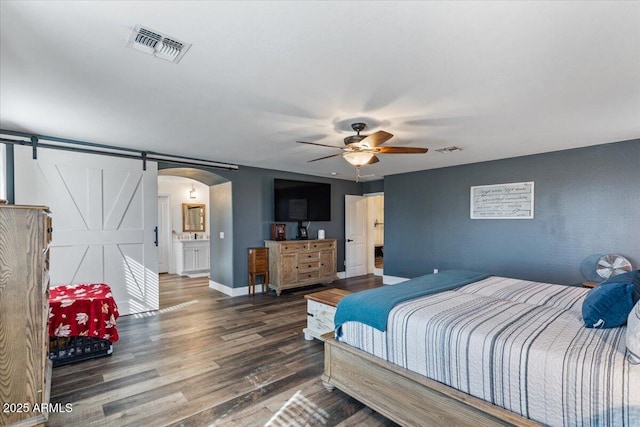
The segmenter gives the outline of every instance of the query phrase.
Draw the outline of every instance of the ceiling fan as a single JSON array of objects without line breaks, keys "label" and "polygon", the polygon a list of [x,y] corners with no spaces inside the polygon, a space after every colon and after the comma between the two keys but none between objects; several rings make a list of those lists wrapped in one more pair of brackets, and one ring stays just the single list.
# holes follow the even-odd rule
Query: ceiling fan
[{"label": "ceiling fan", "polygon": [[365,165],[380,162],[376,154],[418,154],[427,152],[428,148],[408,147],[382,147],[380,146],[393,137],[393,135],[385,131],[381,130],[368,135],[359,135],[366,128],[366,124],[361,122],[352,123],[351,127],[357,134],[344,138],[345,147],[339,147],[311,142],[295,141],[299,143],[340,149],[343,152],[311,160],[308,162],[312,162],[338,156],[342,156],[347,161],[358,169],[358,178],[359,176],[359,168]]}]

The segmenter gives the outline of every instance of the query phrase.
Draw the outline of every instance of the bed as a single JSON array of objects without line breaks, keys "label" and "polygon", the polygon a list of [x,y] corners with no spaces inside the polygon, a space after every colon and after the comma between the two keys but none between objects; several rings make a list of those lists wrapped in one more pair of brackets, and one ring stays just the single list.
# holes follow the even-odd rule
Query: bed
[{"label": "bed", "polygon": [[[623,426],[640,425],[640,365],[632,365],[626,356],[625,327],[602,329],[584,328],[581,312],[582,304],[589,289],[533,282],[466,272],[445,272],[416,279],[391,287],[384,287],[353,298],[344,298],[338,305],[336,315],[336,339],[325,338],[325,370],[322,378],[327,388],[337,387],[389,418],[403,425],[600,425]],[[416,289],[434,288],[425,295],[413,297]]]}]

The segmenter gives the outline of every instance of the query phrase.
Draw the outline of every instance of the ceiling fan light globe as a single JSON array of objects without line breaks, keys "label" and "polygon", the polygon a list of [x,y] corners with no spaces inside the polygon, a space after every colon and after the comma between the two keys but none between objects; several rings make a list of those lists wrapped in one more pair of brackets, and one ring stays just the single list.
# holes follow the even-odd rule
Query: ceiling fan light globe
[{"label": "ceiling fan light globe", "polygon": [[362,166],[366,164],[373,158],[374,154],[369,152],[359,152],[355,152],[345,153],[343,156],[345,160],[354,166],[358,167]]}]

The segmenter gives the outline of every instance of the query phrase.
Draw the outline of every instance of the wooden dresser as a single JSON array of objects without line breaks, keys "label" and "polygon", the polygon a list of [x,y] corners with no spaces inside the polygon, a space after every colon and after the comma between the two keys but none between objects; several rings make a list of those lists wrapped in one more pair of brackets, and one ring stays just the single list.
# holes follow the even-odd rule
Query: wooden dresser
[{"label": "wooden dresser", "polygon": [[322,240],[294,240],[280,241],[268,240],[264,242],[269,251],[270,288],[274,289],[279,296],[283,289],[293,288],[323,283],[329,283],[337,279],[336,269],[337,249],[336,239],[324,239]]},{"label": "wooden dresser", "polygon": [[[48,410],[51,373],[51,363],[48,358],[48,337],[49,243],[51,239],[51,218],[47,207],[0,205],[0,400],[3,406],[0,412],[0,426],[17,423],[21,426],[37,425],[45,422],[48,417]],[[43,404],[45,409],[39,410]]]}]

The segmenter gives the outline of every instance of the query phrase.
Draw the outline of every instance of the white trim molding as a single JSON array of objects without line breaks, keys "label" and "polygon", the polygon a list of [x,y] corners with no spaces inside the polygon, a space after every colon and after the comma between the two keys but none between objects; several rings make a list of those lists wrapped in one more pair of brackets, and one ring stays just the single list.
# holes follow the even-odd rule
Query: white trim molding
[{"label": "white trim molding", "polygon": [[397,276],[383,275],[383,284],[386,285],[394,285],[409,280],[408,278],[398,277]]},{"label": "white trim molding", "polygon": [[[209,282],[209,288],[213,289],[231,297],[242,296],[248,295],[248,285],[240,287],[233,288],[223,284],[214,281],[210,279]],[[346,274],[343,272],[337,272],[338,279],[344,279]],[[262,287],[259,283],[256,287],[256,293],[262,293]],[[269,289],[267,287],[267,291],[263,293],[268,293]],[[404,279],[403,281],[408,279]]]},{"label": "white trim molding", "polygon": [[[209,282],[209,287],[231,297],[244,296],[248,296],[248,285],[246,286],[234,288],[228,286],[214,281],[210,279]],[[262,289],[261,285],[256,285],[256,293],[262,293],[261,290]],[[268,294],[268,288],[266,292]]]}]

